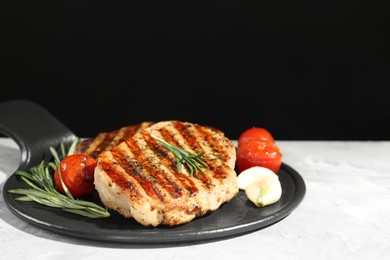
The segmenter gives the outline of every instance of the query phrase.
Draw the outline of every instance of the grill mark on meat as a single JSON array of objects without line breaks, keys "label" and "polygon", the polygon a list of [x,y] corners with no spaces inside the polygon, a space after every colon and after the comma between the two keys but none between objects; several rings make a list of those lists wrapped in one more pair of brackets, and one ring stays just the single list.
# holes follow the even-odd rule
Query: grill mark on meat
[{"label": "grill mark on meat", "polygon": [[192,134],[189,130],[190,125],[186,125],[183,123],[179,121],[175,121],[174,123],[174,127],[179,131],[185,140],[186,142],[196,154],[197,154],[204,151],[203,150],[193,133]]},{"label": "grill mark on meat", "polygon": [[155,153],[164,165],[167,166],[172,169],[175,166],[171,159],[175,158],[169,154],[168,151],[158,144],[151,136],[149,132],[142,132],[141,135],[142,135],[144,139]]},{"label": "grill mark on meat", "polygon": [[[184,147],[183,146],[175,137],[181,136],[180,131],[178,131],[178,129],[173,127],[171,132],[168,128],[164,127],[159,129],[159,132],[163,139],[167,142],[177,147],[180,147],[186,150],[188,150],[188,148]],[[214,186],[211,179],[205,174],[201,173],[197,174],[199,175],[194,176],[201,182],[197,185],[201,185],[203,188],[210,189]],[[199,190],[196,183],[191,179],[187,178],[190,182],[191,192],[195,190]],[[176,163],[175,162],[175,172],[177,168]],[[172,160],[176,162],[176,159],[175,158]],[[181,126],[182,129],[185,126]],[[207,169],[203,169],[206,171],[207,173]]]},{"label": "grill mark on meat", "polygon": [[126,178],[126,176],[115,167],[115,163],[111,163],[103,162],[102,161],[101,166],[108,175],[109,175],[112,182],[123,189],[129,190],[132,195],[135,196],[139,196],[138,190],[132,182]]},{"label": "grill mark on meat", "polygon": [[195,124],[193,127],[193,131],[197,131],[196,132],[195,136],[198,136],[199,140],[203,140],[206,142],[200,142],[206,149],[200,148],[207,151],[204,151],[209,154],[213,154],[214,159],[210,160],[205,160],[205,162],[208,166],[210,171],[213,173],[212,176],[214,180],[218,180],[222,183],[228,173],[230,169],[227,164],[222,164],[221,158],[226,161],[229,156],[226,151],[228,147],[223,148],[219,143],[221,140],[218,138],[214,138],[211,136],[216,135],[211,131],[206,131],[205,128]]},{"label": "grill mark on meat", "polygon": [[127,174],[134,178],[142,187],[147,195],[152,198],[156,199],[163,200],[163,196],[162,195],[159,191],[148,179],[142,172],[142,165],[138,162],[133,162],[130,160],[128,158],[120,148],[119,146],[112,149],[111,153],[115,159],[124,170]]},{"label": "grill mark on meat", "polygon": [[137,133],[141,131],[147,127],[153,124],[152,122],[142,122],[142,123],[135,125],[134,125],[123,127],[119,130],[117,134],[109,144],[108,143],[104,150],[109,150],[111,149],[122,142],[127,140],[134,136]]},{"label": "grill mark on meat", "polygon": [[105,133],[101,133],[98,137],[95,142],[92,143],[95,145],[91,145],[90,149],[86,150],[85,153],[89,154],[91,157],[96,158],[101,152],[105,150],[105,149],[113,140],[117,135],[119,131],[117,130],[116,130],[109,132]]},{"label": "grill mark on meat", "polygon": [[[196,140],[196,137],[193,136],[193,133],[189,132],[186,125],[182,124],[178,121],[174,121],[172,126],[169,131],[168,128],[165,132],[166,136],[164,134],[164,139],[167,141],[166,137],[169,136],[168,138],[169,140],[173,139],[176,146],[181,148],[192,152],[199,153],[193,149],[201,150],[199,152],[203,151],[200,145]],[[210,177],[203,173],[199,173],[193,176],[201,181],[201,185],[205,188],[210,189],[214,186]],[[185,138],[182,134],[182,131],[185,132]],[[206,174],[208,170],[205,168],[204,170]],[[190,140],[191,143],[188,143],[187,139]],[[184,166],[183,169],[187,170]],[[179,139],[183,141],[181,143]],[[160,131],[164,129],[163,127]]]},{"label": "grill mark on meat", "polygon": [[173,135],[170,131],[165,128],[161,128],[160,130],[159,128],[159,131],[164,140],[169,143],[173,145],[173,146],[180,147],[180,144],[175,139]]},{"label": "grill mark on meat", "polygon": [[123,127],[116,132],[118,132],[111,141],[112,142],[107,143],[105,147],[103,145],[102,149],[104,149],[104,151],[110,150],[111,149],[122,142],[130,138],[140,129],[140,125],[133,125],[131,126]]},{"label": "grill mark on meat", "polygon": [[[103,203],[108,207],[127,217],[132,217],[145,226],[156,226],[162,224],[173,226],[189,222],[195,217],[203,215],[207,212],[215,210],[224,202],[230,201],[239,191],[235,180],[234,164],[235,156],[233,143],[220,132],[195,124],[173,120],[159,123],[142,131],[99,156],[98,166],[95,172],[96,187]],[[152,134],[175,146],[197,154],[204,151],[209,160],[204,161],[209,168],[202,168],[205,172],[189,176],[189,169],[183,164],[183,171],[180,175],[177,171],[176,157],[162,144],[153,138]]]},{"label": "grill mark on meat", "polygon": [[198,130],[200,134],[202,139],[205,140],[206,143],[211,144],[208,146],[212,149],[213,153],[214,154],[218,154],[221,159],[227,161],[229,157],[226,151],[226,147],[221,146],[217,141],[218,139],[211,133],[204,128],[203,128],[198,125],[196,125],[196,129]]},{"label": "grill mark on meat", "polygon": [[87,139],[79,142],[76,148],[76,152],[89,155],[97,160],[98,155],[103,152],[111,149],[122,142],[130,138],[135,135],[135,134],[152,125],[154,122],[145,121],[139,124],[132,125],[123,127],[117,130],[112,131],[108,132],[104,132],[99,134],[94,138]]},{"label": "grill mark on meat", "polygon": [[119,142],[129,139],[136,133],[139,128],[139,125],[132,125],[134,126],[125,127],[124,129],[122,138],[119,140],[117,141]]},{"label": "grill mark on meat", "polygon": [[221,183],[226,177],[226,176],[228,168],[226,165],[224,165],[218,164],[220,165],[216,165],[210,166],[210,168],[213,173],[212,175],[215,180],[219,180]]},{"label": "grill mark on meat", "polygon": [[[188,191],[192,195],[198,191],[195,183],[189,178],[186,175],[177,173],[177,167],[175,163],[174,164],[175,159],[173,155],[169,154],[166,149],[162,147],[159,143],[151,137],[149,132],[142,132],[142,136],[151,148],[159,159],[161,164],[165,166],[170,175],[169,179],[170,179],[174,186],[178,191],[184,189]],[[177,181],[179,181],[182,188],[179,187]],[[176,178],[177,180],[173,179]]]},{"label": "grill mark on meat", "polygon": [[[164,189],[172,198],[177,198],[181,196],[181,189],[176,186],[175,188],[175,183],[170,181],[165,172],[157,167],[156,162],[154,162],[144,154],[142,149],[138,146],[136,142],[132,138],[126,141],[126,143],[129,148],[132,152],[137,161],[142,165],[146,172],[150,173],[149,176],[152,180],[153,185],[155,190],[158,190],[159,194],[162,194]],[[161,201],[165,201],[163,197],[160,197]]]},{"label": "grill mark on meat", "polygon": [[86,139],[88,140],[84,140],[78,143],[77,148],[77,153],[81,153],[85,154],[86,151],[91,145],[94,141],[93,139]]},{"label": "grill mark on meat", "polygon": [[179,184],[178,182],[178,178],[176,178],[176,172],[173,170],[172,165],[173,167],[172,161],[167,158],[167,156],[169,156],[167,152],[163,150],[163,147],[158,144],[153,138],[151,138],[150,134],[146,132],[145,132],[141,134],[143,137],[150,149],[150,150],[154,152],[152,154],[157,157],[156,158],[155,160],[150,159],[149,162],[153,164],[153,161],[157,161],[157,165],[161,166],[162,165],[166,166],[166,168],[165,169],[169,172],[165,172],[162,168],[159,169],[164,177],[165,177],[165,179],[168,183],[164,184],[164,187],[171,187],[177,192],[175,193],[170,192],[171,197],[176,198],[180,197],[181,195],[182,189]]}]

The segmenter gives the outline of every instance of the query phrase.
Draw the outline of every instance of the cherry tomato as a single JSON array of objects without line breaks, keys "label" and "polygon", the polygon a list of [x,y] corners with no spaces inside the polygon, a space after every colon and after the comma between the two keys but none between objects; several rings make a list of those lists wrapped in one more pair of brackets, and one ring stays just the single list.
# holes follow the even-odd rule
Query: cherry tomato
[{"label": "cherry tomato", "polygon": [[[80,197],[91,193],[95,191],[94,180],[94,170],[97,164],[96,160],[89,156],[84,154],[74,154],[64,158],[60,163],[60,167],[61,177],[64,183],[70,192],[74,197]],[[59,177],[58,168],[57,168],[54,175],[54,178],[56,186],[60,192],[65,193],[63,188]]]},{"label": "cherry tomato", "polygon": [[241,172],[251,167],[256,166],[260,166],[265,167],[272,170],[276,175],[281,166],[281,161],[282,155],[278,147],[272,142],[252,139],[252,140],[245,142],[238,143],[237,154],[237,159],[236,163],[237,165],[237,169]]},{"label": "cherry tomato", "polygon": [[243,143],[252,140],[268,141],[274,143],[274,139],[270,132],[267,129],[259,127],[253,127],[244,131],[239,137],[238,142]]}]

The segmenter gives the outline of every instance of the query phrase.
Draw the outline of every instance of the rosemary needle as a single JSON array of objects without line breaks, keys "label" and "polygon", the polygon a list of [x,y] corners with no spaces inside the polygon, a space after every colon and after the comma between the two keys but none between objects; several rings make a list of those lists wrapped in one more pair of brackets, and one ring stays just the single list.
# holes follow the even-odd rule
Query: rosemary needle
[{"label": "rosemary needle", "polygon": [[193,176],[198,174],[198,172],[204,173],[204,170],[201,168],[208,168],[207,164],[205,164],[203,160],[211,159],[209,158],[204,158],[203,156],[205,152],[202,152],[198,154],[195,154],[191,152],[185,150],[179,147],[174,146],[167,142],[153,135],[151,135],[152,138],[159,142],[166,148],[173,153],[176,159],[177,165],[178,173],[182,173],[182,167],[184,164],[188,168],[190,176]]},{"label": "rosemary needle", "polygon": [[[96,218],[109,217],[110,213],[104,208],[92,202],[76,199],[68,192],[65,194],[60,193],[56,188],[53,181],[51,173],[59,166],[61,159],[74,153],[78,139],[76,138],[70,147],[67,152],[64,145],[61,142],[60,146],[61,156],[57,152],[53,147],[49,147],[54,159],[54,161],[47,163],[43,161],[38,165],[29,169],[28,171],[18,170],[16,173],[20,178],[30,186],[30,188],[19,188],[7,190],[11,193],[20,195],[22,195],[14,199],[21,201],[30,201],[51,207],[58,208],[68,212],[91,218]],[[66,187],[62,181],[61,179],[62,184]]]}]

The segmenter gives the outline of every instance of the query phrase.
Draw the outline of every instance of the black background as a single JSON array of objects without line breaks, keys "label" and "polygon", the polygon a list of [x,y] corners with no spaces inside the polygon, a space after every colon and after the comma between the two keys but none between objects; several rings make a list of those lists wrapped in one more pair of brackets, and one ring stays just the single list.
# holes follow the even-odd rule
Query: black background
[{"label": "black background", "polygon": [[0,1],[1,31],[1,101],[22,98],[33,100],[43,106],[81,137],[95,136],[98,132],[111,130],[138,122],[176,119],[219,127],[230,138],[237,139],[241,132],[252,126],[266,127],[278,140],[390,140],[390,107],[386,89],[390,86],[389,43],[389,11],[374,1],[310,0],[285,1],[281,0],[223,1]]}]

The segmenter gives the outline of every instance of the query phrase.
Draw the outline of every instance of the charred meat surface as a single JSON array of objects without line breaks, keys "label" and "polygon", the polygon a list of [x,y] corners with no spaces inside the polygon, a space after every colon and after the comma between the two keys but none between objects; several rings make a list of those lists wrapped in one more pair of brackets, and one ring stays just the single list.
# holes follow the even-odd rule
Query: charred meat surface
[{"label": "charred meat surface", "polygon": [[95,159],[97,159],[98,155],[102,152],[109,150],[125,140],[129,139],[131,137],[135,134],[152,125],[152,122],[145,121],[138,124],[123,127],[117,130],[106,132],[99,133],[96,137],[82,140],[77,145],[76,149],[76,153],[80,153],[89,155]]},{"label": "charred meat surface", "polygon": [[[144,129],[111,149],[101,153],[98,157],[98,164],[95,170],[95,185],[101,200],[107,207],[116,211],[125,217],[134,219],[145,226],[154,226],[162,225],[175,226],[189,222],[195,218],[217,209],[224,203],[235,197],[238,192],[237,175],[234,170],[236,155],[234,144],[222,132],[209,127],[187,122],[174,120],[158,122]],[[187,168],[183,167],[181,173],[178,173],[177,160],[174,154],[153,137],[153,135],[175,146],[196,154],[204,152],[205,162],[207,166],[202,173],[191,176]]]}]

